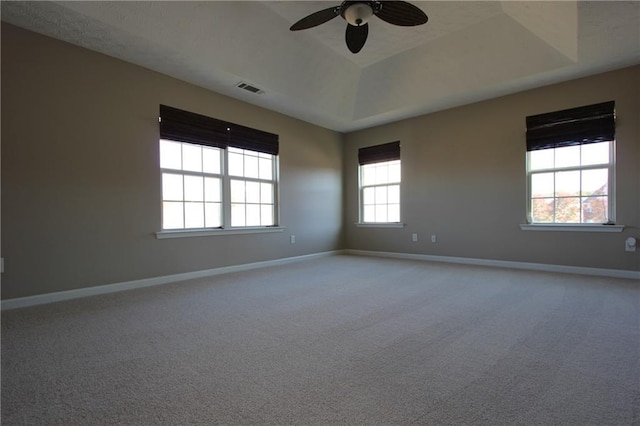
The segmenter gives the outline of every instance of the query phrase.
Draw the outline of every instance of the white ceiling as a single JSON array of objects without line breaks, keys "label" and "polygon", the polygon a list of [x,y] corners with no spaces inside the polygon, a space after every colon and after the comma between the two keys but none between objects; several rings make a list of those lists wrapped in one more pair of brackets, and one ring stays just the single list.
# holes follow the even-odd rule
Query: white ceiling
[{"label": "white ceiling", "polygon": [[[338,17],[318,27],[292,33],[287,29],[299,19],[318,10],[337,5],[340,1],[181,1],[175,2],[163,1],[79,1],[65,2],[1,1],[2,20],[18,26],[116,57],[244,101],[286,114],[336,131],[347,132],[557,82],[640,63],[640,1],[594,1],[411,1],[429,16],[428,24],[416,27],[396,27],[374,17],[370,23],[369,37],[362,51],[355,55],[349,52],[344,41],[346,22]],[[234,87],[243,80],[263,90],[263,94],[253,94]]]}]

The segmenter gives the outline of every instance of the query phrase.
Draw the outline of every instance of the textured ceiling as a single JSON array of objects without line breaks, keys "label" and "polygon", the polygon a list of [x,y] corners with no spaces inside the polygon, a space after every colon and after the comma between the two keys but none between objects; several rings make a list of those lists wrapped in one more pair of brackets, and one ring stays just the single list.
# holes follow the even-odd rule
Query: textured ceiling
[{"label": "textured ceiling", "polygon": [[[344,41],[346,22],[339,17],[312,29],[292,33],[287,29],[299,19],[318,10],[337,5],[338,1],[191,2],[85,1],[61,2],[1,1],[2,20],[21,27],[101,52],[245,101],[338,131],[347,132],[569,79],[640,63],[640,2],[554,1],[531,2],[519,1],[412,1],[430,17],[426,25],[415,27],[396,27],[374,17],[370,23],[369,37],[362,51],[355,55],[349,52]],[[243,80],[262,89],[264,93],[253,94],[234,87]]]}]

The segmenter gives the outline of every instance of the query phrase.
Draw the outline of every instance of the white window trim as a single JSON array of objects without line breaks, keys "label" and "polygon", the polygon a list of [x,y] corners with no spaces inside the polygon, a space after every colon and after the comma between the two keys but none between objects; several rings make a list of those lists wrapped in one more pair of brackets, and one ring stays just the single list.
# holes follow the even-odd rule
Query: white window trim
[{"label": "white window trim", "polygon": [[[362,169],[363,165],[358,165],[358,221],[355,225],[359,227],[380,228],[402,228],[406,225],[401,222],[364,222],[363,219],[364,212],[363,205],[363,194],[365,188],[383,186],[387,187],[391,185],[399,185],[400,189],[402,188],[402,179],[397,182],[364,186],[362,184]],[[402,216],[402,197],[400,193],[400,219]],[[400,160],[392,160],[388,162],[398,161],[402,164]]]},{"label": "white window trim", "polygon": [[[207,176],[221,179],[221,202],[222,226],[218,228],[195,228],[173,229],[164,229],[155,233],[157,239],[178,238],[223,235],[282,232],[285,228],[280,226],[279,185],[279,155],[272,155],[272,173],[273,179],[268,181],[263,179],[230,175],[228,169],[229,160],[228,159],[229,152],[228,148],[220,148],[221,155],[220,174],[216,174],[205,172],[197,172],[159,167],[161,181],[163,173],[169,173],[196,176]],[[274,219],[275,225],[261,226],[231,227],[231,196],[230,183],[232,179],[245,181],[268,182],[272,184],[274,188],[273,198],[274,206]],[[164,210],[162,205],[164,201],[161,194],[161,223]],[[175,141],[185,145],[191,142]],[[191,145],[202,146],[198,144]]]},{"label": "white window trim", "polygon": [[625,225],[588,224],[546,224],[540,223],[538,224],[520,224],[520,229],[524,231],[547,231],[570,232],[590,232],[613,233],[620,233],[625,229]]},{"label": "white window trim", "polygon": [[[233,175],[229,174],[228,166],[229,162],[229,149],[223,149],[223,173],[222,177],[223,187],[222,199],[223,215],[223,229],[227,230],[244,229],[267,229],[279,226],[280,220],[279,195],[279,157],[276,155],[272,155],[272,180]],[[231,200],[231,181],[233,180],[248,182],[269,183],[273,185],[273,213],[274,225],[260,226],[240,226],[231,228],[231,212],[233,203]],[[245,151],[257,152],[246,149],[241,149]]]},{"label": "white window trim", "polygon": [[[609,150],[609,164],[600,164],[577,167],[573,166],[537,170],[533,173],[530,169],[530,161],[529,152],[526,153],[527,195],[527,202],[526,211],[528,224],[520,224],[521,230],[532,231],[592,232],[620,232],[624,229],[625,225],[615,225],[616,209],[616,182],[615,178],[616,172],[616,140],[610,141]],[[532,221],[531,200],[532,196],[531,179],[532,174],[548,172],[580,170],[603,168],[604,165],[608,168],[609,190],[608,196],[609,216],[609,220],[613,224],[587,223],[541,223]]]},{"label": "white window trim", "polygon": [[170,230],[160,231],[155,233],[157,239],[189,238],[190,237],[203,237],[229,235],[248,234],[273,233],[283,232],[286,228],[281,226],[272,226],[270,227],[249,227],[227,228],[203,229]]},{"label": "white window trim", "polygon": [[354,224],[358,227],[369,228],[403,228],[407,225],[406,224],[401,222],[384,222],[380,223],[370,222],[358,222]]}]

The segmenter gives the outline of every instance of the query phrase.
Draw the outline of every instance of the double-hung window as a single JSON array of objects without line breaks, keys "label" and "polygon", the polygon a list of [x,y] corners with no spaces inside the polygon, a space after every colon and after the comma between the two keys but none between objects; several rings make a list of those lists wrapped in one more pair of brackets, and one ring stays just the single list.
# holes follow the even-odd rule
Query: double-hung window
[{"label": "double-hung window", "polygon": [[615,105],[613,101],[594,105],[527,117],[527,153],[528,209],[529,224],[610,224],[614,222],[614,196],[613,185],[615,174],[614,162],[615,144]]},{"label": "double-hung window", "polygon": [[270,226],[275,225],[275,203],[276,171],[275,167],[276,163],[273,155],[244,149],[229,147],[227,151],[229,183],[230,187],[230,212],[231,226]]},{"label": "double-hung window", "polygon": [[401,176],[400,145],[399,141],[373,146],[360,149],[358,155],[359,165],[360,223],[400,223],[400,190]]},{"label": "double-hung window", "polygon": [[163,229],[183,229],[216,228],[222,227],[222,165],[223,149],[162,139],[160,139],[160,164],[162,172]]},{"label": "double-hung window", "polygon": [[271,227],[277,225],[278,136],[273,134],[161,105],[160,110],[160,166],[162,177],[162,230],[182,230],[253,227]]}]

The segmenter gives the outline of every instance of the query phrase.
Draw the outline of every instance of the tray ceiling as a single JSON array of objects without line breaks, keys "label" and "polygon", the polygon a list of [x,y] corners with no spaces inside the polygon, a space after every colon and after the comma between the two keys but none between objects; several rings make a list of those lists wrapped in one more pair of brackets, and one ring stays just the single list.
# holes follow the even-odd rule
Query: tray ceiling
[{"label": "tray ceiling", "polygon": [[[533,2],[519,1],[412,1],[429,16],[428,24],[417,27],[396,27],[374,17],[370,23],[369,37],[362,51],[355,55],[349,52],[344,41],[346,22],[339,18],[305,31],[291,32],[287,29],[299,19],[313,12],[340,3],[320,1],[265,1],[143,2],[83,1],[61,2],[6,1],[1,3],[3,21],[127,61],[241,100],[341,132],[352,131],[557,82],[640,63],[640,2],[556,1]],[[241,81],[261,89],[262,93],[256,94],[235,87]]]}]

